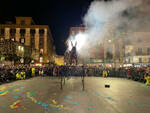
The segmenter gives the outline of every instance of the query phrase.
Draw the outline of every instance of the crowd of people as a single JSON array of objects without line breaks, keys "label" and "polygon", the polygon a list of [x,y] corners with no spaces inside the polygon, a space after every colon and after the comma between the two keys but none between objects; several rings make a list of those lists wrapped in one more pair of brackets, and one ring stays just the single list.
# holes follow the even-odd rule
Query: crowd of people
[{"label": "crowd of people", "polygon": [[121,77],[131,79],[137,81],[139,81],[145,83],[148,79],[150,82],[150,66],[144,67],[138,67],[114,68],[108,68],[101,66],[63,66],[51,65],[42,67],[38,67],[32,66],[25,65],[21,66],[4,66],[0,67],[0,83],[4,83],[13,81],[21,79],[26,79],[37,76],[49,76],[58,77],[62,76],[66,77],[75,76],[90,76],[101,77],[99,76],[106,77]]}]

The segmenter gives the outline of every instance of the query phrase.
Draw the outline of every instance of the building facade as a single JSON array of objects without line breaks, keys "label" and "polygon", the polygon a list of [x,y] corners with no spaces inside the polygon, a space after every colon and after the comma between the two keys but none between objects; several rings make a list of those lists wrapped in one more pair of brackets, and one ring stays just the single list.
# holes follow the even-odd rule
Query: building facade
[{"label": "building facade", "polygon": [[17,42],[10,40],[0,40],[0,64],[7,64],[7,62],[11,62],[13,64],[18,64],[22,63],[25,64],[29,64],[31,61],[32,60],[30,55],[32,54],[32,49],[30,47],[26,46],[25,45],[18,42]]},{"label": "building facade", "polygon": [[76,34],[81,33],[85,31],[85,27],[82,25],[78,27],[71,27],[70,30],[70,35],[78,35]]},{"label": "building facade", "polygon": [[129,36],[130,40],[129,38],[128,42],[125,47],[125,63],[140,64],[146,64],[150,63],[150,33],[148,32],[135,32],[134,34],[133,32],[132,38],[130,37]]},{"label": "building facade", "polygon": [[[130,32],[124,33],[126,32],[115,34],[111,28],[108,34],[106,32],[106,36],[94,45],[96,46],[89,49],[88,49],[90,61],[90,62],[87,63],[102,64],[100,63],[108,64],[108,63],[113,65],[111,66],[117,67],[121,66],[125,64],[150,64],[150,32]],[[70,30],[70,35],[75,35],[81,32],[81,33],[85,31],[85,27],[83,26],[79,27],[71,27]]]},{"label": "building facade", "polygon": [[55,53],[53,42],[53,39],[49,28],[48,25],[36,25],[32,18],[30,17],[16,17],[16,23],[14,24],[11,23],[3,24],[0,25],[0,34],[1,40],[9,40],[20,43],[27,47],[31,48],[32,51],[30,55],[35,61],[40,62],[46,63],[54,61],[53,60],[53,53]]},{"label": "building facade", "polygon": [[126,33],[121,35],[123,36],[117,37],[110,36],[106,38],[105,37],[104,44],[104,56],[106,62],[108,58],[109,60],[109,62],[118,63],[119,65],[126,64],[144,65],[149,64],[150,62],[150,33],[148,32],[133,32],[131,33]]}]

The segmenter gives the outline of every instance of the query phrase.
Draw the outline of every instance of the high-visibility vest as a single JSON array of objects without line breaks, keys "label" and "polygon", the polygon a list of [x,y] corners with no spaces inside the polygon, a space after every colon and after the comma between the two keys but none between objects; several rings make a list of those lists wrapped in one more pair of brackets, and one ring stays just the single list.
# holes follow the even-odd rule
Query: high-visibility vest
[{"label": "high-visibility vest", "polygon": [[21,79],[25,79],[26,75],[25,76],[25,72],[21,72]]},{"label": "high-visibility vest", "polygon": [[103,73],[103,77],[107,77],[108,74],[106,70],[104,70]]},{"label": "high-visibility vest", "polygon": [[16,75],[16,79],[20,79],[20,74],[19,71]]},{"label": "high-visibility vest", "polygon": [[25,79],[26,75],[25,76],[25,72],[21,72],[20,74],[19,71],[16,75],[16,79]]},{"label": "high-visibility vest", "polygon": [[145,85],[150,85],[150,76],[147,76],[145,77],[146,81]]},{"label": "high-visibility vest", "polygon": [[35,74],[35,68],[32,68],[32,74]]}]

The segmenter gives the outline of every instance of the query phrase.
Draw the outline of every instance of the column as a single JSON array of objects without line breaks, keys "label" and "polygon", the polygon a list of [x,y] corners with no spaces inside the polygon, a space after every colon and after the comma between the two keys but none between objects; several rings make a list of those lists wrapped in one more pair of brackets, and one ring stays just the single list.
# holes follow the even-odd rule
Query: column
[{"label": "column", "polygon": [[44,54],[47,54],[47,29],[44,29]]},{"label": "column", "polygon": [[16,28],[16,41],[19,42],[20,38],[20,28]]},{"label": "column", "polygon": [[10,39],[10,28],[5,28],[5,39]]},{"label": "column", "polygon": [[25,44],[26,46],[30,46],[30,28],[26,28],[25,39]]},{"label": "column", "polygon": [[35,49],[39,50],[39,28],[34,29],[36,30],[35,33]]}]

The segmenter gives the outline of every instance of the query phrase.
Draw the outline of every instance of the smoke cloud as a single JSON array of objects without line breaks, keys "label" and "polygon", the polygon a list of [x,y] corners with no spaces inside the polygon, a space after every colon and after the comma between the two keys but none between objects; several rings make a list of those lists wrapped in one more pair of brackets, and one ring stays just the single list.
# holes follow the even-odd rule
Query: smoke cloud
[{"label": "smoke cloud", "polygon": [[[89,8],[83,19],[83,22],[86,27],[86,30],[84,34],[86,34],[86,42],[82,47],[79,53],[82,56],[89,56],[89,54],[90,48],[94,48],[98,43],[99,41],[105,39],[103,38],[109,37],[111,38],[112,34],[117,40],[117,38],[124,37],[124,38],[128,37],[132,38],[133,32],[149,32],[150,28],[150,0],[96,0],[94,1],[93,1],[89,7]],[[123,36],[123,33],[126,33],[124,32],[129,33],[125,35],[127,36]]]}]

